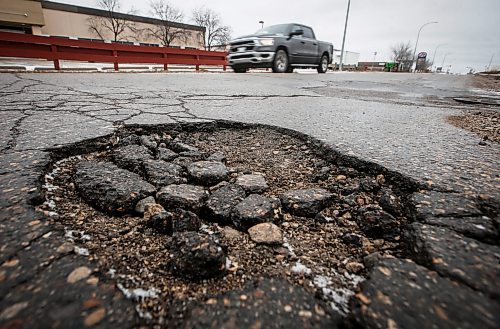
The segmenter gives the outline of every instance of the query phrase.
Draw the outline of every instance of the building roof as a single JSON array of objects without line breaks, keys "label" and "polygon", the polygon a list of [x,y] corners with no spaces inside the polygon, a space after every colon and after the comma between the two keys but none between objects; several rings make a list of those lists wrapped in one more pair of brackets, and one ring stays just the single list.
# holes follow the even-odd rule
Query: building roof
[{"label": "building roof", "polygon": [[[42,8],[55,10],[76,13],[97,16],[102,16],[107,17],[109,13],[105,10],[99,9],[79,6],[49,1],[42,0]],[[156,25],[165,23],[162,20],[154,18],[135,15],[120,13],[114,13],[116,18],[132,21]],[[205,27],[181,23],[175,22],[169,22],[170,26],[183,29],[200,31],[203,32],[206,30]]]}]

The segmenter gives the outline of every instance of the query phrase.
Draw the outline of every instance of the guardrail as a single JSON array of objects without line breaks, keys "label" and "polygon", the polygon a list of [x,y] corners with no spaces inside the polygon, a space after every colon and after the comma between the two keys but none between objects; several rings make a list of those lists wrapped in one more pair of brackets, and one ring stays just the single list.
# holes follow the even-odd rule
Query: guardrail
[{"label": "guardrail", "polygon": [[200,65],[208,65],[223,66],[223,71],[227,69],[226,52],[148,46],[142,45],[126,45],[118,43],[109,43],[69,39],[57,37],[51,37],[4,32],[0,32],[0,57],[9,57],[28,58],[52,60],[57,71],[61,69],[59,60],[67,60],[104,63],[113,63],[116,72],[119,68],[119,63],[126,64],[164,64],[164,70],[168,70],[168,64],[176,64],[195,65],[198,72]]}]

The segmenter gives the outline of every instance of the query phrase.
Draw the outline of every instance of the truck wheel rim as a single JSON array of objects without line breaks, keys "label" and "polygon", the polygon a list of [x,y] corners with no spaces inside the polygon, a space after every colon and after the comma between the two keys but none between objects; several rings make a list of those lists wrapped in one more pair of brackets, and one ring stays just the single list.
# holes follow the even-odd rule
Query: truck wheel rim
[{"label": "truck wheel rim", "polygon": [[277,59],[277,66],[279,70],[284,70],[286,67],[286,58],[284,54],[283,53],[279,53]]},{"label": "truck wheel rim", "polygon": [[323,58],[322,63],[321,63],[323,71],[326,71],[327,69],[327,59],[325,58]]}]

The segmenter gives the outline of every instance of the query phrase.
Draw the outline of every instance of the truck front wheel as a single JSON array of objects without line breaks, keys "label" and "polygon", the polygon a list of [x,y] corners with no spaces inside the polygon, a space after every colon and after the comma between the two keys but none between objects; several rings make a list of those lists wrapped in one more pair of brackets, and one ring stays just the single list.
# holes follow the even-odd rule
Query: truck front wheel
[{"label": "truck front wheel", "polygon": [[285,50],[281,49],[276,52],[273,63],[272,69],[274,73],[283,73],[287,72],[289,65],[288,56]]},{"label": "truck front wheel", "polygon": [[328,57],[325,53],[321,58],[320,62],[317,68],[318,73],[326,73],[328,69]]}]

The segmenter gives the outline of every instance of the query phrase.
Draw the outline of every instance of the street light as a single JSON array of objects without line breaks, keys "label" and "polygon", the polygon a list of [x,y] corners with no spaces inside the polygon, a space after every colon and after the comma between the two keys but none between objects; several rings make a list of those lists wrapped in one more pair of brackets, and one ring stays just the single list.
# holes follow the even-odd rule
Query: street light
[{"label": "street light", "polygon": [[343,37],[342,47],[340,60],[339,67],[339,71],[342,71],[343,65],[344,50],[346,34],[347,27],[349,14],[350,6],[350,0],[348,0],[348,4],[346,16],[344,32]]},{"label": "street light", "polygon": [[258,22],[261,24],[261,30],[263,27],[264,23],[265,22],[261,20],[261,21]]},{"label": "street light", "polygon": [[[419,30],[417,37],[416,44],[415,43],[415,48],[412,61],[412,68],[415,61],[415,57],[417,50],[420,34],[422,29],[426,26],[432,24],[436,24],[439,22],[435,22],[433,21],[434,22],[429,22],[422,25]],[[416,70],[416,66],[414,71],[415,72]]]},{"label": "street light", "polygon": [[[435,65],[435,58],[438,48],[447,44],[440,44],[436,46],[433,56],[432,61],[432,65]],[[437,65],[436,66],[437,68]]]}]

